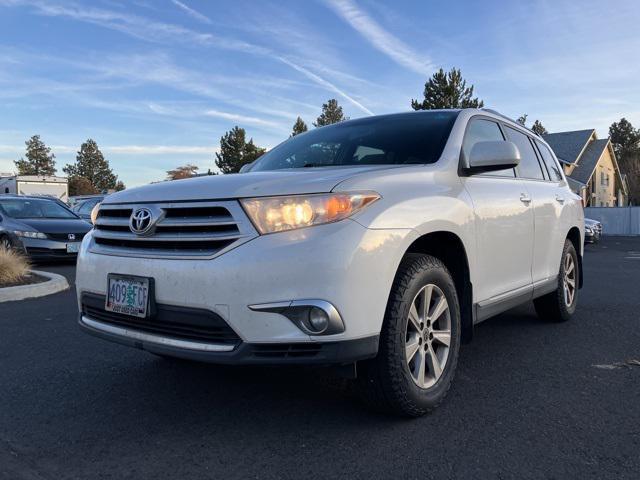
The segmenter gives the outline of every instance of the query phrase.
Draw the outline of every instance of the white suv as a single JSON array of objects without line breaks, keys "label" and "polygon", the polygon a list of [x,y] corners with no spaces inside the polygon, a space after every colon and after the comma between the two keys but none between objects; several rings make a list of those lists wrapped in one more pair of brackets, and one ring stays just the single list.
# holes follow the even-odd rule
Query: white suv
[{"label": "white suv", "polygon": [[550,147],[531,131],[492,111],[469,109],[414,112],[357,119],[310,131],[287,140],[258,159],[247,173],[203,177],[145,186],[113,194],[94,210],[94,228],[82,243],[77,270],[77,288],[81,327],[91,334],[163,356],[233,364],[306,364],[337,365],[356,373],[365,398],[376,407],[415,417],[431,410],[445,397],[455,372],[461,342],[471,338],[474,324],[531,299],[543,320],[565,321],[574,313],[581,282],[584,223],[581,199],[571,191]]}]

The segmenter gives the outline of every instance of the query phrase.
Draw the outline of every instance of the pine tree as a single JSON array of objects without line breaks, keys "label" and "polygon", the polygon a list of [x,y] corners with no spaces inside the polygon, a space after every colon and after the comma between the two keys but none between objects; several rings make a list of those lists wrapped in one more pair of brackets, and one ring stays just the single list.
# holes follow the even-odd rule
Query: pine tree
[{"label": "pine tree", "polygon": [[93,185],[87,178],[80,176],[71,176],[68,180],[68,188],[70,196],[84,195],[88,195],[95,194],[99,193]]},{"label": "pine tree", "polygon": [[115,189],[117,181],[117,177],[112,171],[107,160],[105,159],[96,142],[89,138],[81,147],[77,154],[75,164],[66,165],[62,170],[70,177],[81,176],[90,181],[97,191],[105,191],[111,189]]},{"label": "pine tree", "polygon": [[640,204],[640,129],[636,129],[626,118],[622,118],[619,122],[614,122],[609,129],[609,134],[613,149],[622,173],[627,175],[627,181],[629,188],[629,197],[633,204]]},{"label": "pine tree", "polygon": [[548,132],[541,122],[539,120],[535,120],[534,124],[532,125],[531,130],[538,135],[541,136],[548,133]]},{"label": "pine tree", "polygon": [[187,165],[179,166],[172,170],[167,171],[167,180],[173,180],[184,179],[192,177],[196,175],[199,168],[198,166],[191,164],[185,164]]},{"label": "pine tree", "polygon": [[42,142],[39,135],[35,135],[25,142],[26,148],[25,160],[24,158],[14,161],[19,175],[27,175],[50,176],[55,175],[56,171],[55,164],[55,155],[51,153],[51,149]]},{"label": "pine tree", "polygon": [[620,163],[621,172],[626,175],[628,189],[629,199],[632,205],[640,205],[640,150],[627,154]]},{"label": "pine tree", "polygon": [[322,105],[322,112],[313,125],[316,127],[319,127],[337,123],[347,120],[349,118],[344,116],[342,107],[338,105],[337,99],[329,99],[328,102]]},{"label": "pine tree", "polygon": [[[530,130],[540,136],[541,136],[549,132],[546,129],[539,120],[535,120]],[[528,115],[526,114],[521,115],[516,121],[519,124],[526,127],[526,122]]]},{"label": "pine tree", "polygon": [[618,122],[614,122],[609,129],[609,134],[615,154],[619,161],[624,159],[624,158],[640,151],[640,129],[635,129],[633,125],[625,118],[623,118]]},{"label": "pine tree", "polygon": [[441,67],[425,84],[424,93],[424,98],[421,103],[417,100],[412,100],[411,105],[414,110],[443,109],[456,108],[482,108],[484,105],[483,101],[473,97],[473,93],[474,89],[473,85],[467,87],[459,69],[454,68],[446,74]]},{"label": "pine tree", "polygon": [[234,128],[223,135],[220,140],[220,152],[216,154],[216,158],[215,163],[222,173],[237,173],[243,165],[253,162],[265,152],[264,148],[259,147],[254,144],[253,139],[246,141],[246,133],[244,129],[236,126]]},{"label": "pine tree", "polygon": [[305,122],[298,116],[296,121],[293,126],[291,137],[295,136],[301,133],[308,131],[308,128]]}]

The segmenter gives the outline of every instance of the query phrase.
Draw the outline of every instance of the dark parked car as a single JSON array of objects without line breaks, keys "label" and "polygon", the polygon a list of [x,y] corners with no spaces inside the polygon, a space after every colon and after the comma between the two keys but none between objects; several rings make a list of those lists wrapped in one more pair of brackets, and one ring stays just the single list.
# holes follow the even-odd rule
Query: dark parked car
[{"label": "dark parked car", "polygon": [[82,200],[77,203],[72,207],[72,211],[85,220],[90,221],[91,217],[91,213],[94,207],[99,203],[103,201],[104,196],[96,196],[88,199]]},{"label": "dark parked car", "polygon": [[80,243],[85,234],[91,229],[91,225],[75,214],[56,200],[42,197],[11,195],[1,195],[0,200],[0,246],[7,248],[14,248],[25,252],[32,258],[36,260],[57,259],[67,259],[76,258]]},{"label": "dark parked car", "polygon": [[601,237],[603,229],[601,222],[589,218],[585,218],[585,243],[598,243]]}]

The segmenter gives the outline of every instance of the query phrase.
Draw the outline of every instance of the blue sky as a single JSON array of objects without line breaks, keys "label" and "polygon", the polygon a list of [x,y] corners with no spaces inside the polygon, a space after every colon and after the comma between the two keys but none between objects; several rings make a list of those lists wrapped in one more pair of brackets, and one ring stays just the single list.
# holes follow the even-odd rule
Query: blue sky
[{"label": "blue sky", "polygon": [[594,128],[604,137],[610,123],[624,116],[640,127],[640,3],[635,0],[612,2],[591,1],[457,2],[358,0],[253,1],[157,0],[97,0],[90,2],[55,0],[0,0],[0,172],[12,172],[14,160],[24,154],[24,140],[38,133],[57,155],[59,169],[73,160],[81,142],[94,137],[119,176],[129,187],[164,178],[166,170],[190,161],[205,170],[214,167],[214,155],[220,136],[235,125],[243,126],[259,145],[271,148],[287,137],[298,114],[311,126],[325,100],[336,97],[350,118],[408,110],[411,98],[420,98],[425,80],[438,68],[459,67],[487,106],[514,117],[526,112],[531,120],[540,119],[549,131]]}]

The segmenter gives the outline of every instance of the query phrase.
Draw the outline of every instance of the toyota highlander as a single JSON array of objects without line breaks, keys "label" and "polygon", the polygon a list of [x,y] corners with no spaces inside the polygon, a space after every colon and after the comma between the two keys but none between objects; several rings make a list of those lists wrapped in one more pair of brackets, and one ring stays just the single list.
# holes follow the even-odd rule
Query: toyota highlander
[{"label": "toyota highlander", "polygon": [[259,158],[245,173],[202,177],[145,186],[113,194],[93,210],[94,229],[82,241],[77,268],[77,289],[80,327],[90,334],[162,356],[230,364],[304,364],[335,365],[354,373],[365,400],[375,408],[418,417],[441,403],[454,377],[461,343],[471,340],[475,324],[531,299],[539,316],[546,321],[566,321],[574,314],[582,281],[584,221],[581,199],[570,190],[560,164],[547,143],[533,132],[494,111],[472,109],[411,112],[357,119],[321,128],[290,138]]}]

